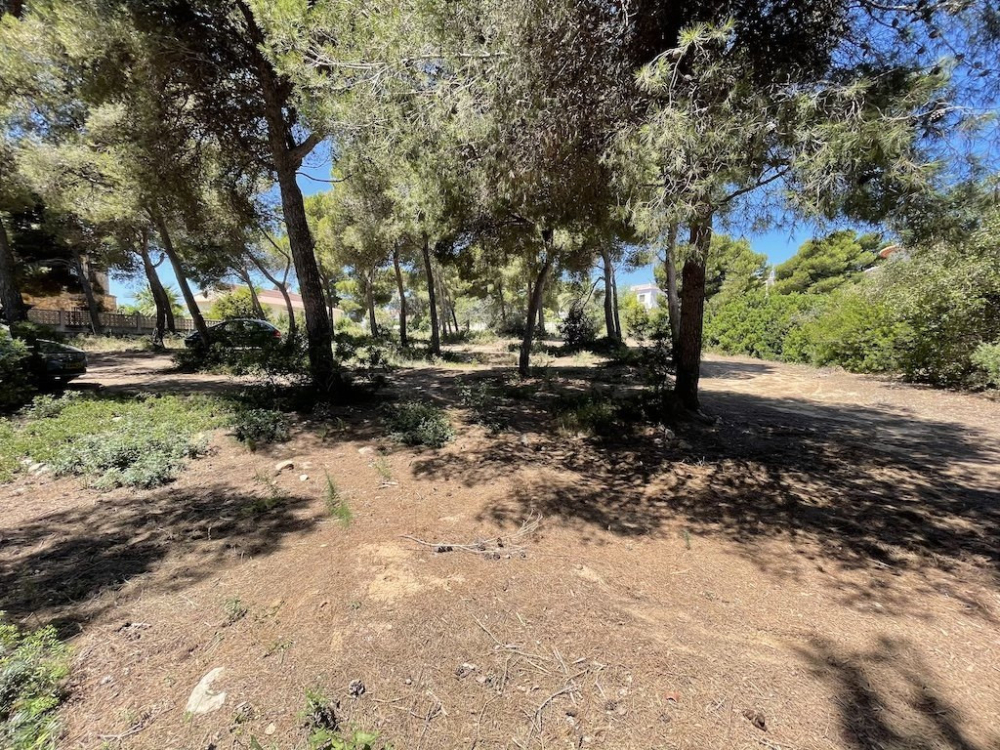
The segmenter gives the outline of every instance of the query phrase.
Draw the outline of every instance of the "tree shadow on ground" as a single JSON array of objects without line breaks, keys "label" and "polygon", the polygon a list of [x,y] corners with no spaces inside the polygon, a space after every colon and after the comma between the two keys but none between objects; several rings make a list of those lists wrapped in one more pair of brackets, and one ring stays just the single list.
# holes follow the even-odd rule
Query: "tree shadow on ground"
[{"label": "tree shadow on ground", "polygon": [[[878,748],[916,750],[936,750],[943,748],[958,750],[992,750],[1000,746],[1000,734],[989,737],[977,736],[968,717],[944,697],[945,690],[918,653],[906,639],[883,637],[868,651],[845,651],[826,639],[815,639],[807,646],[794,648],[812,673],[833,691],[839,714],[839,739],[844,747],[859,750]],[[980,720],[996,711],[996,700],[984,692],[979,692],[980,704],[976,707]]]},{"label": "tree shadow on ground", "polygon": [[[677,425],[678,439],[645,435],[601,441],[568,439],[555,434],[551,419],[546,432],[527,443],[509,434],[478,444],[465,453],[441,453],[415,462],[415,473],[430,478],[452,478],[471,486],[485,485],[526,468],[540,472],[516,486],[513,493],[485,509],[483,516],[503,525],[518,525],[536,513],[579,529],[585,538],[599,543],[605,531],[620,536],[655,535],[678,529],[730,539],[759,567],[778,576],[798,576],[806,566],[816,569],[834,562],[839,571],[876,571],[887,576],[863,585],[841,581],[839,587],[858,604],[875,599],[889,612],[907,612],[907,590],[893,596],[891,575],[904,571],[949,572],[962,562],[975,562],[995,578],[1000,572],[1000,489],[990,480],[989,465],[997,460],[991,437],[948,423],[877,408],[824,404],[792,398],[770,398],[740,393],[714,392],[705,396],[708,410],[723,417],[718,426]],[[990,610],[952,584],[949,593],[985,617]],[[926,577],[925,585],[941,591],[941,577]],[[789,541],[780,554],[769,541]]]},{"label": "tree shadow on ground", "polygon": [[114,493],[94,505],[80,505],[39,516],[22,526],[0,530],[3,540],[0,574],[0,609],[20,620],[33,615],[54,623],[63,635],[74,635],[79,624],[94,617],[112,603],[99,595],[119,589],[136,576],[162,570],[164,575],[147,582],[143,587],[166,591],[178,590],[217,573],[221,564],[273,553],[287,536],[303,534],[315,525],[317,518],[302,513],[308,498],[286,495],[276,501],[264,488],[257,494],[220,484],[179,491],[168,486],[151,492]]}]

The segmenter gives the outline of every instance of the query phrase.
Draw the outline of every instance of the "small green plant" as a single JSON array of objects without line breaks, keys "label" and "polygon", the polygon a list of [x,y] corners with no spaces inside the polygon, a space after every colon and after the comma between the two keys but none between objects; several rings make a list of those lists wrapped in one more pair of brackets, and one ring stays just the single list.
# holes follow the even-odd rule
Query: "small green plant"
[{"label": "small green plant", "polygon": [[233,418],[234,436],[251,450],[255,450],[259,446],[279,442],[286,442],[290,437],[290,425],[288,417],[281,412],[262,408],[249,408],[238,411]]},{"label": "small green plant", "polygon": [[500,394],[495,390],[484,383],[469,385],[465,385],[460,388],[460,396],[462,403],[471,413],[471,421],[484,427],[494,434],[501,432],[508,427],[508,420],[498,412],[500,405]]},{"label": "small green plant", "polygon": [[325,503],[329,514],[343,525],[348,526],[351,522],[353,515],[345,499],[341,494],[336,484],[327,472],[326,478]]},{"label": "small green plant", "polygon": [[0,611],[0,747],[16,750],[53,750],[57,747],[60,731],[56,710],[64,696],[62,684],[68,673],[68,650],[58,639],[54,628],[47,627],[31,632],[25,632],[5,621],[4,616]]},{"label": "small green plant", "polygon": [[265,495],[256,498],[243,508],[243,512],[247,515],[256,518],[267,514],[275,509],[284,505],[287,499],[285,495],[273,478],[258,471],[255,479],[260,483],[265,485]]},{"label": "small green plant", "polygon": [[971,357],[972,364],[979,369],[986,384],[993,387],[1000,388],[1000,342],[990,344],[980,344]]},{"label": "small green plant", "polygon": [[408,445],[424,445],[437,448],[442,447],[454,437],[454,432],[443,409],[427,402],[406,401],[387,406],[384,412],[384,418],[393,439]]},{"label": "small green plant", "polygon": [[617,430],[618,417],[615,403],[605,396],[596,393],[580,398],[566,400],[557,415],[556,419],[558,430],[564,434],[608,437],[613,435]]},{"label": "small green plant", "polygon": [[385,456],[380,455],[372,460],[371,465],[379,475],[383,484],[387,484],[392,481],[392,473],[391,468]]},{"label": "small green plant", "polygon": [[23,341],[12,337],[6,328],[0,327],[0,410],[13,410],[30,400],[36,389],[37,383],[31,369],[31,352]]},{"label": "small green plant", "polygon": [[226,616],[226,624],[230,625],[242,619],[248,614],[249,610],[248,606],[238,597],[233,597],[226,600],[224,604],[224,609]]},{"label": "small green plant", "polygon": [[597,339],[597,330],[595,324],[582,304],[575,303],[570,308],[565,319],[559,324],[559,330],[564,340],[566,348],[571,351],[578,351],[591,345]]},{"label": "small green plant", "polygon": [[392,750],[390,745],[378,743],[378,734],[354,730],[348,735],[342,732],[336,711],[339,707],[339,703],[329,700],[321,690],[311,690],[306,692],[306,706],[301,715],[305,726],[309,732],[307,743],[309,750]]}]

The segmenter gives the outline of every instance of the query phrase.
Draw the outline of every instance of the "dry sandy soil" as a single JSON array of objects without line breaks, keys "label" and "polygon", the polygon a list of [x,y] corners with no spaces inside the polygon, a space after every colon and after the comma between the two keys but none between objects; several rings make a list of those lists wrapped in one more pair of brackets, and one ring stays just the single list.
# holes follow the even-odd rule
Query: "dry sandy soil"
[{"label": "dry sandy soil", "polygon": [[[157,490],[97,492],[76,479],[26,478],[0,488],[0,607],[31,625],[55,620],[74,645],[74,670],[61,747],[180,749],[271,747],[305,747],[301,714],[307,690],[318,689],[335,701],[342,726],[377,731],[398,750],[425,748],[811,748],[996,750],[1000,745],[1000,404],[981,397],[919,389],[842,373],[713,356],[705,366],[705,409],[722,421],[599,441],[556,434],[546,389],[620,378],[612,369],[572,361],[533,398],[506,404],[512,428],[492,438],[457,406],[458,383],[510,374],[487,366],[408,369],[394,373],[392,391],[450,402],[458,439],[442,450],[403,448],[385,439],[374,405],[337,408],[332,414],[302,420],[291,443],[251,454],[224,435],[173,484]],[[226,388],[225,380],[170,374],[167,360],[149,355],[96,356],[90,383],[171,391]],[[226,694],[221,709],[201,715],[185,715],[187,699],[203,675],[222,667],[212,689]],[[274,480],[286,499],[279,507],[256,517],[245,512],[284,458],[296,464]],[[323,500],[328,472],[354,512],[349,527],[328,516]],[[232,617],[236,598],[248,609]]]}]

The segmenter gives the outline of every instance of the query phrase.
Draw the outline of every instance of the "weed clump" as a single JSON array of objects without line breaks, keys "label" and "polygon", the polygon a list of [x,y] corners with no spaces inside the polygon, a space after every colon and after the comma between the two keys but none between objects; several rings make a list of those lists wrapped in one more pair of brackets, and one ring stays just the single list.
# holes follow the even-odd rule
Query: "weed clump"
[{"label": "weed clump", "polygon": [[390,405],[384,411],[384,418],[392,439],[407,445],[424,445],[436,448],[442,447],[454,437],[454,431],[443,409],[427,402],[407,401]]},{"label": "weed clump", "polygon": [[336,484],[327,473],[326,478],[325,503],[330,516],[338,520],[342,525],[347,526],[351,523],[353,516],[352,512],[345,499],[341,494]]},{"label": "weed clump", "polygon": [[238,411],[233,418],[234,436],[251,450],[255,450],[259,446],[279,442],[287,442],[290,438],[290,423],[288,417],[281,412],[273,410],[260,408],[249,408]]},{"label": "weed clump", "polygon": [[56,715],[56,710],[64,696],[62,682],[68,674],[68,649],[59,641],[53,628],[47,627],[31,632],[24,632],[14,625],[6,622],[0,611],[0,746],[14,750],[55,750],[59,737],[59,726]]}]

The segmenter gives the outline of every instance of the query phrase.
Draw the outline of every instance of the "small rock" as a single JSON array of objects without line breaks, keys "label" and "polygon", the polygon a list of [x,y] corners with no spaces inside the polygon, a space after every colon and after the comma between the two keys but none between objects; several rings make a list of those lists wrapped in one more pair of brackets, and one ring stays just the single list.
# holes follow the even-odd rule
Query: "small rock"
[{"label": "small rock", "polygon": [[519,438],[520,444],[523,446],[528,446],[530,441],[528,435],[522,433]]},{"label": "small rock", "polygon": [[408,686],[413,684],[411,683],[413,682],[411,678],[407,677],[404,681],[404,684]]},{"label": "small rock", "polygon": [[196,715],[208,713],[219,709],[224,705],[226,698],[226,692],[211,693],[211,686],[224,672],[224,667],[217,667],[210,671],[201,679],[192,692],[186,706],[186,713]]},{"label": "small rock", "polygon": [[276,464],[274,468],[274,473],[279,474],[285,470],[293,468],[295,464],[293,460],[289,459],[288,460],[284,460]]},{"label": "small rock", "polygon": [[455,673],[458,678],[463,678],[474,672],[478,670],[477,665],[470,663],[464,663],[455,669]]},{"label": "small rock", "polygon": [[367,455],[372,454],[376,451],[373,447],[369,446],[365,446],[358,449],[358,453],[362,455]]},{"label": "small rock", "polygon": [[357,698],[364,694],[366,690],[365,686],[361,680],[356,679],[351,681],[348,687],[348,692],[352,697]]},{"label": "small rock", "polygon": [[113,679],[111,675],[106,675],[102,677],[99,684],[102,685],[108,685],[112,683]]},{"label": "small rock", "polygon": [[305,474],[301,474],[298,479],[302,482],[308,481],[309,479],[309,475]]},{"label": "small rock", "polygon": [[741,714],[747,719],[758,729],[762,731],[766,731],[766,719],[764,714],[760,711],[756,709],[745,709]]},{"label": "small rock", "polygon": [[265,735],[270,736],[274,734],[276,730],[276,726],[273,722],[268,724],[264,731]]}]

